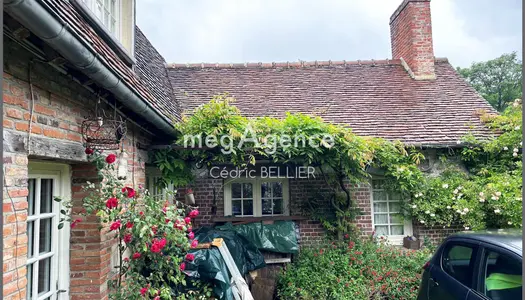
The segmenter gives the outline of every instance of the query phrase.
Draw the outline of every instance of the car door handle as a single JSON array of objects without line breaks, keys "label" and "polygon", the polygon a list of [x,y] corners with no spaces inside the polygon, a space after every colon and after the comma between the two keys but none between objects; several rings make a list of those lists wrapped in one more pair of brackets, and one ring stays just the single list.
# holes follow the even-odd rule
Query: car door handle
[{"label": "car door handle", "polygon": [[434,278],[430,277],[429,280],[432,284],[432,285],[437,287],[438,285],[439,287],[439,284]]}]

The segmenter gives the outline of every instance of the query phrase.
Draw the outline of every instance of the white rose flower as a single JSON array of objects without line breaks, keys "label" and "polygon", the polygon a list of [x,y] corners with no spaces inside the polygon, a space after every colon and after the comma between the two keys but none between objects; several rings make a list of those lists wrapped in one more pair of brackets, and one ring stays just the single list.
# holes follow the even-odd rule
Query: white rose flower
[{"label": "white rose flower", "polygon": [[460,199],[461,198],[463,194],[461,192],[459,195],[458,193],[457,199]]},{"label": "white rose flower", "polygon": [[419,197],[418,194],[415,194],[414,197],[417,198]]},{"label": "white rose flower", "polygon": [[513,103],[513,107],[518,107],[519,105],[519,103],[515,102]]},{"label": "white rose flower", "polygon": [[519,152],[519,149],[518,148],[514,148],[513,151],[515,153]]},{"label": "white rose flower", "polygon": [[462,190],[462,188],[464,187],[460,186],[459,185],[458,190]]},{"label": "white rose flower", "polygon": [[429,215],[432,217],[435,217],[435,214],[433,213]]},{"label": "white rose flower", "polygon": [[465,212],[469,212],[469,209],[468,208],[464,208],[463,211]]},{"label": "white rose flower", "polygon": [[517,157],[518,155],[518,153],[514,152],[513,155],[513,157]]},{"label": "white rose flower", "polygon": [[458,189],[456,189],[452,192],[455,194],[457,194],[459,192]]},{"label": "white rose flower", "polygon": [[425,211],[426,214],[430,214],[430,211],[426,210],[428,211]]},{"label": "white rose flower", "polygon": [[508,224],[508,225],[512,225],[513,223],[509,221]]},{"label": "white rose flower", "polygon": [[518,130],[520,129],[520,126],[517,126],[513,129]]},{"label": "white rose flower", "polygon": [[413,209],[417,208],[417,205],[413,204],[415,205],[412,205],[412,207]]},{"label": "white rose flower", "polygon": [[485,193],[481,192],[480,191],[479,196],[483,197],[485,195],[483,194]]},{"label": "white rose flower", "polygon": [[447,184],[443,184],[442,187],[446,189],[450,186]]},{"label": "white rose flower", "polygon": [[425,221],[424,220],[420,220],[421,225],[422,224],[425,224]]},{"label": "white rose flower", "polygon": [[520,146],[522,146],[522,142],[520,142]]},{"label": "white rose flower", "polygon": [[495,193],[497,197],[500,197],[501,196],[501,192],[497,192]]},{"label": "white rose flower", "polygon": [[459,145],[460,143],[461,145],[461,141],[459,140],[455,143]]},{"label": "white rose flower", "polygon": [[465,215],[467,213],[463,212],[460,212],[461,215]]},{"label": "white rose flower", "polygon": [[465,230],[469,230],[470,228],[469,227],[465,227]]},{"label": "white rose flower", "polygon": [[480,202],[482,203],[486,201],[485,200],[484,198],[480,198],[479,201]]},{"label": "white rose flower", "polygon": [[420,197],[424,196],[423,195],[420,191],[419,196]]},{"label": "white rose flower", "polygon": [[492,196],[491,199],[493,200],[497,200],[497,197],[496,196]]},{"label": "white rose flower", "polygon": [[499,214],[500,213],[500,209],[496,209],[495,208],[494,213]]},{"label": "white rose flower", "polygon": [[450,209],[451,209],[451,206],[448,206],[445,208]]},{"label": "white rose flower", "polygon": [[461,213],[461,210],[458,210],[455,212],[460,213]]},{"label": "white rose flower", "polygon": [[507,149],[509,148],[505,146],[503,149],[505,151],[509,150]]}]

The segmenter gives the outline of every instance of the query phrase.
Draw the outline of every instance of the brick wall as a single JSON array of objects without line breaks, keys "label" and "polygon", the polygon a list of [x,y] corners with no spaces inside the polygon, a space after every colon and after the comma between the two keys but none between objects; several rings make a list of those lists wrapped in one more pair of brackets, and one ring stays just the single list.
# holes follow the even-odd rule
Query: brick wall
[{"label": "brick wall", "polygon": [[[81,186],[88,180],[94,181],[95,175],[93,167],[86,162],[80,131],[81,122],[95,107],[95,97],[68,76],[63,75],[48,65],[35,61],[31,63],[32,55],[11,41],[6,39],[4,46],[3,98],[4,120],[4,150],[5,186],[3,202],[4,219],[3,242],[4,240],[3,289],[4,299],[18,299],[25,298],[26,289],[27,233],[26,235],[28,162],[37,159],[53,160],[59,162],[70,164],[72,169],[71,192],[75,214],[80,211],[84,195],[81,191]],[[99,221],[97,217],[87,217],[71,231],[70,262],[71,278],[70,291],[71,299],[107,299],[107,280],[109,276],[112,240],[107,236],[107,230],[98,231]],[[129,176],[126,183],[136,186],[145,183],[145,163],[147,159],[147,151],[136,148],[137,144],[147,145],[151,137],[137,128],[133,128],[128,123],[128,133],[124,142],[124,148],[128,155]],[[32,100],[28,77],[30,63],[34,102]],[[31,125],[31,138],[28,142],[28,132]],[[31,106],[34,112],[31,118]]]},{"label": "brick wall", "polygon": [[430,0],[404,0],[397,10],[395,11],[390,20],[392,56],[395,59],[403,58],[411,69],[416,79],[426,79],[435,78],[434,56],[433,47],[430,6]]},{"label": "brick wall", "polygon": [[447,227],[439,226],[430,227],[426,226],[422,226],[419,224],[414,223],[413,228],[414,236],[418,237],[421,242],[425,237],[429,238],[433,245],[437,245],[441,243],[446,237],[456,232],[464,230],[462,227],[456,226]]}]

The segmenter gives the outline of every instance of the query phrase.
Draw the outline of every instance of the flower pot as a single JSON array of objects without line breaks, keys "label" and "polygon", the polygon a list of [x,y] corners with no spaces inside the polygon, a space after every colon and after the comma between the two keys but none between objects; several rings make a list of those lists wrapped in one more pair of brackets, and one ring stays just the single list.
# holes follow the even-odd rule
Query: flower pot
[{"label": "flower pot", "polygon": [[412,239],[409,237],[404,237],[403,240],[403,247],[409,249],[415,250],[419,250],[420,248],[420,243],[419,239]]}]

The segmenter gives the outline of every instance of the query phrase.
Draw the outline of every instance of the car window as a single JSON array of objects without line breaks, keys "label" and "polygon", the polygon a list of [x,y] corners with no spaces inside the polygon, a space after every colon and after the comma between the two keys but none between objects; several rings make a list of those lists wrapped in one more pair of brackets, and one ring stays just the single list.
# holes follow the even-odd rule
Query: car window
[{"label": "car window", "polygon": [[508,255],[496,252],[497,251],[487,251],[484,261],[484,279],[485,295],[489,298],[494,300],[507,299],[521,299],[522,291],[522,274],[521,261]]},{"label": "car window", "polygon": [[446,247],[442,257],[442,267],[445,272],[469,288],[472,288],[472,284],[473,270],[475,258],[476,251],[477,247],[473,246],[455,244],[451,244]]}]

